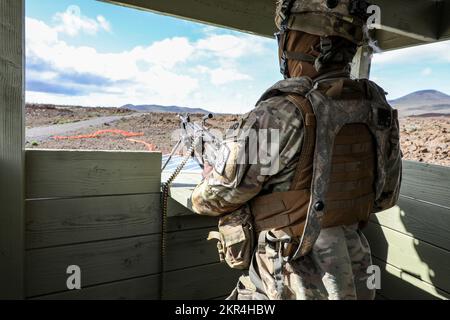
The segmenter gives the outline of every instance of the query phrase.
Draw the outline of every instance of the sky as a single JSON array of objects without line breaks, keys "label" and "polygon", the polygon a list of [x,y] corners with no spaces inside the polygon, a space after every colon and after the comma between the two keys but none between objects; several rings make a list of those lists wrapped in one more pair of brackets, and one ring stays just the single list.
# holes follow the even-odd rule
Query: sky
[{"label": "sky", "polygon": [[[127,104],[154,104],[204,108],[214,112],[229,113],[247,113],[266,89],[283,78],[279,72],[276,43],[274,39],[265,38],[133,9],[126,8],[92,0],[26,0],[26,102],[92,106],[117,107]],[[418,90],[434,89],[450,94],[450,41],[376,54],[373,61],[371,79],[380,84],[389,94],[389,99],[394,99]]]}]

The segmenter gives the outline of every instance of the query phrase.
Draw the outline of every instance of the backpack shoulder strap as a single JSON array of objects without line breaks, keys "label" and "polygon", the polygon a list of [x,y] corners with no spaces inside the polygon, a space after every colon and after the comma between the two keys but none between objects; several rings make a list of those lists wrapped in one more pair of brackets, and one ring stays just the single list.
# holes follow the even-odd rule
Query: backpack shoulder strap
[{"label": "backpack shoulder strap", "polygon": [[287,96],[287,99],[297,107],[301,113],[304,121],[304,136],[301,151],[294,178],[291,185],[291,190],[302,190],[310,187],[311,183],[311,174],[307,174],[312,171],[314,152],[316,133],[316,119],[310,102],[306,99],[298,95],[291,94]]}]

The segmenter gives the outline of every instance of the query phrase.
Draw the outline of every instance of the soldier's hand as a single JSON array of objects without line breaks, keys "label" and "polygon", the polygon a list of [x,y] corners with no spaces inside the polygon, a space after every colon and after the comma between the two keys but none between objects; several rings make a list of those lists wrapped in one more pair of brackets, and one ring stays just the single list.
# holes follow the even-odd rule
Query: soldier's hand
[{"label": "soldier's hand", "polygon": [[202,174],[203,178],[208,178],[211,173],[213,169],[213,168],[208,162],[204,162],[204,166]]}]

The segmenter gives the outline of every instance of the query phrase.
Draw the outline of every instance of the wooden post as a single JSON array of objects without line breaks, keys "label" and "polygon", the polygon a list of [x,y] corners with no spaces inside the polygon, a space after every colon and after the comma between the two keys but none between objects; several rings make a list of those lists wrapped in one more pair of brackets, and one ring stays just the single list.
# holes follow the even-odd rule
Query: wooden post
[{"label": "wooden post", "polygon": [[359,47],[357,52],[352,63],[352,71],[351,73],[353,78],[358,79],[364,79],[362,78],[368,79],[370,75],[371,62],[372,58],[372,50],[368,45]]},{"label": "wooden post", "polygon": [[22,299],[24,295],[24,149],[24,0],[0,0],[0,299]]}]

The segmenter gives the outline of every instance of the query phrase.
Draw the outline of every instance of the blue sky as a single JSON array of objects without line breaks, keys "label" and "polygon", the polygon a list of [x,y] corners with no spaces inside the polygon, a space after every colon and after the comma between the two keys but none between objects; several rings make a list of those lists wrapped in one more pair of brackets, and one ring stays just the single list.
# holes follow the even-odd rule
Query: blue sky
[{"label": "blue sky", "polygon": [[[92,0],[26,0],[26,100],[32,102],[94,106],[120,106],[126,104],[154,104],[202,107],[217,112],[243,113],[250,110],[263,91],[282,78],[279,73],[275,40],[264,38],[151,13],[117,6]],[[417,90],[434,89],[450,94],[450,41],[375,55],[371,77],[389,92],[389,98],[393,99]]]}]

